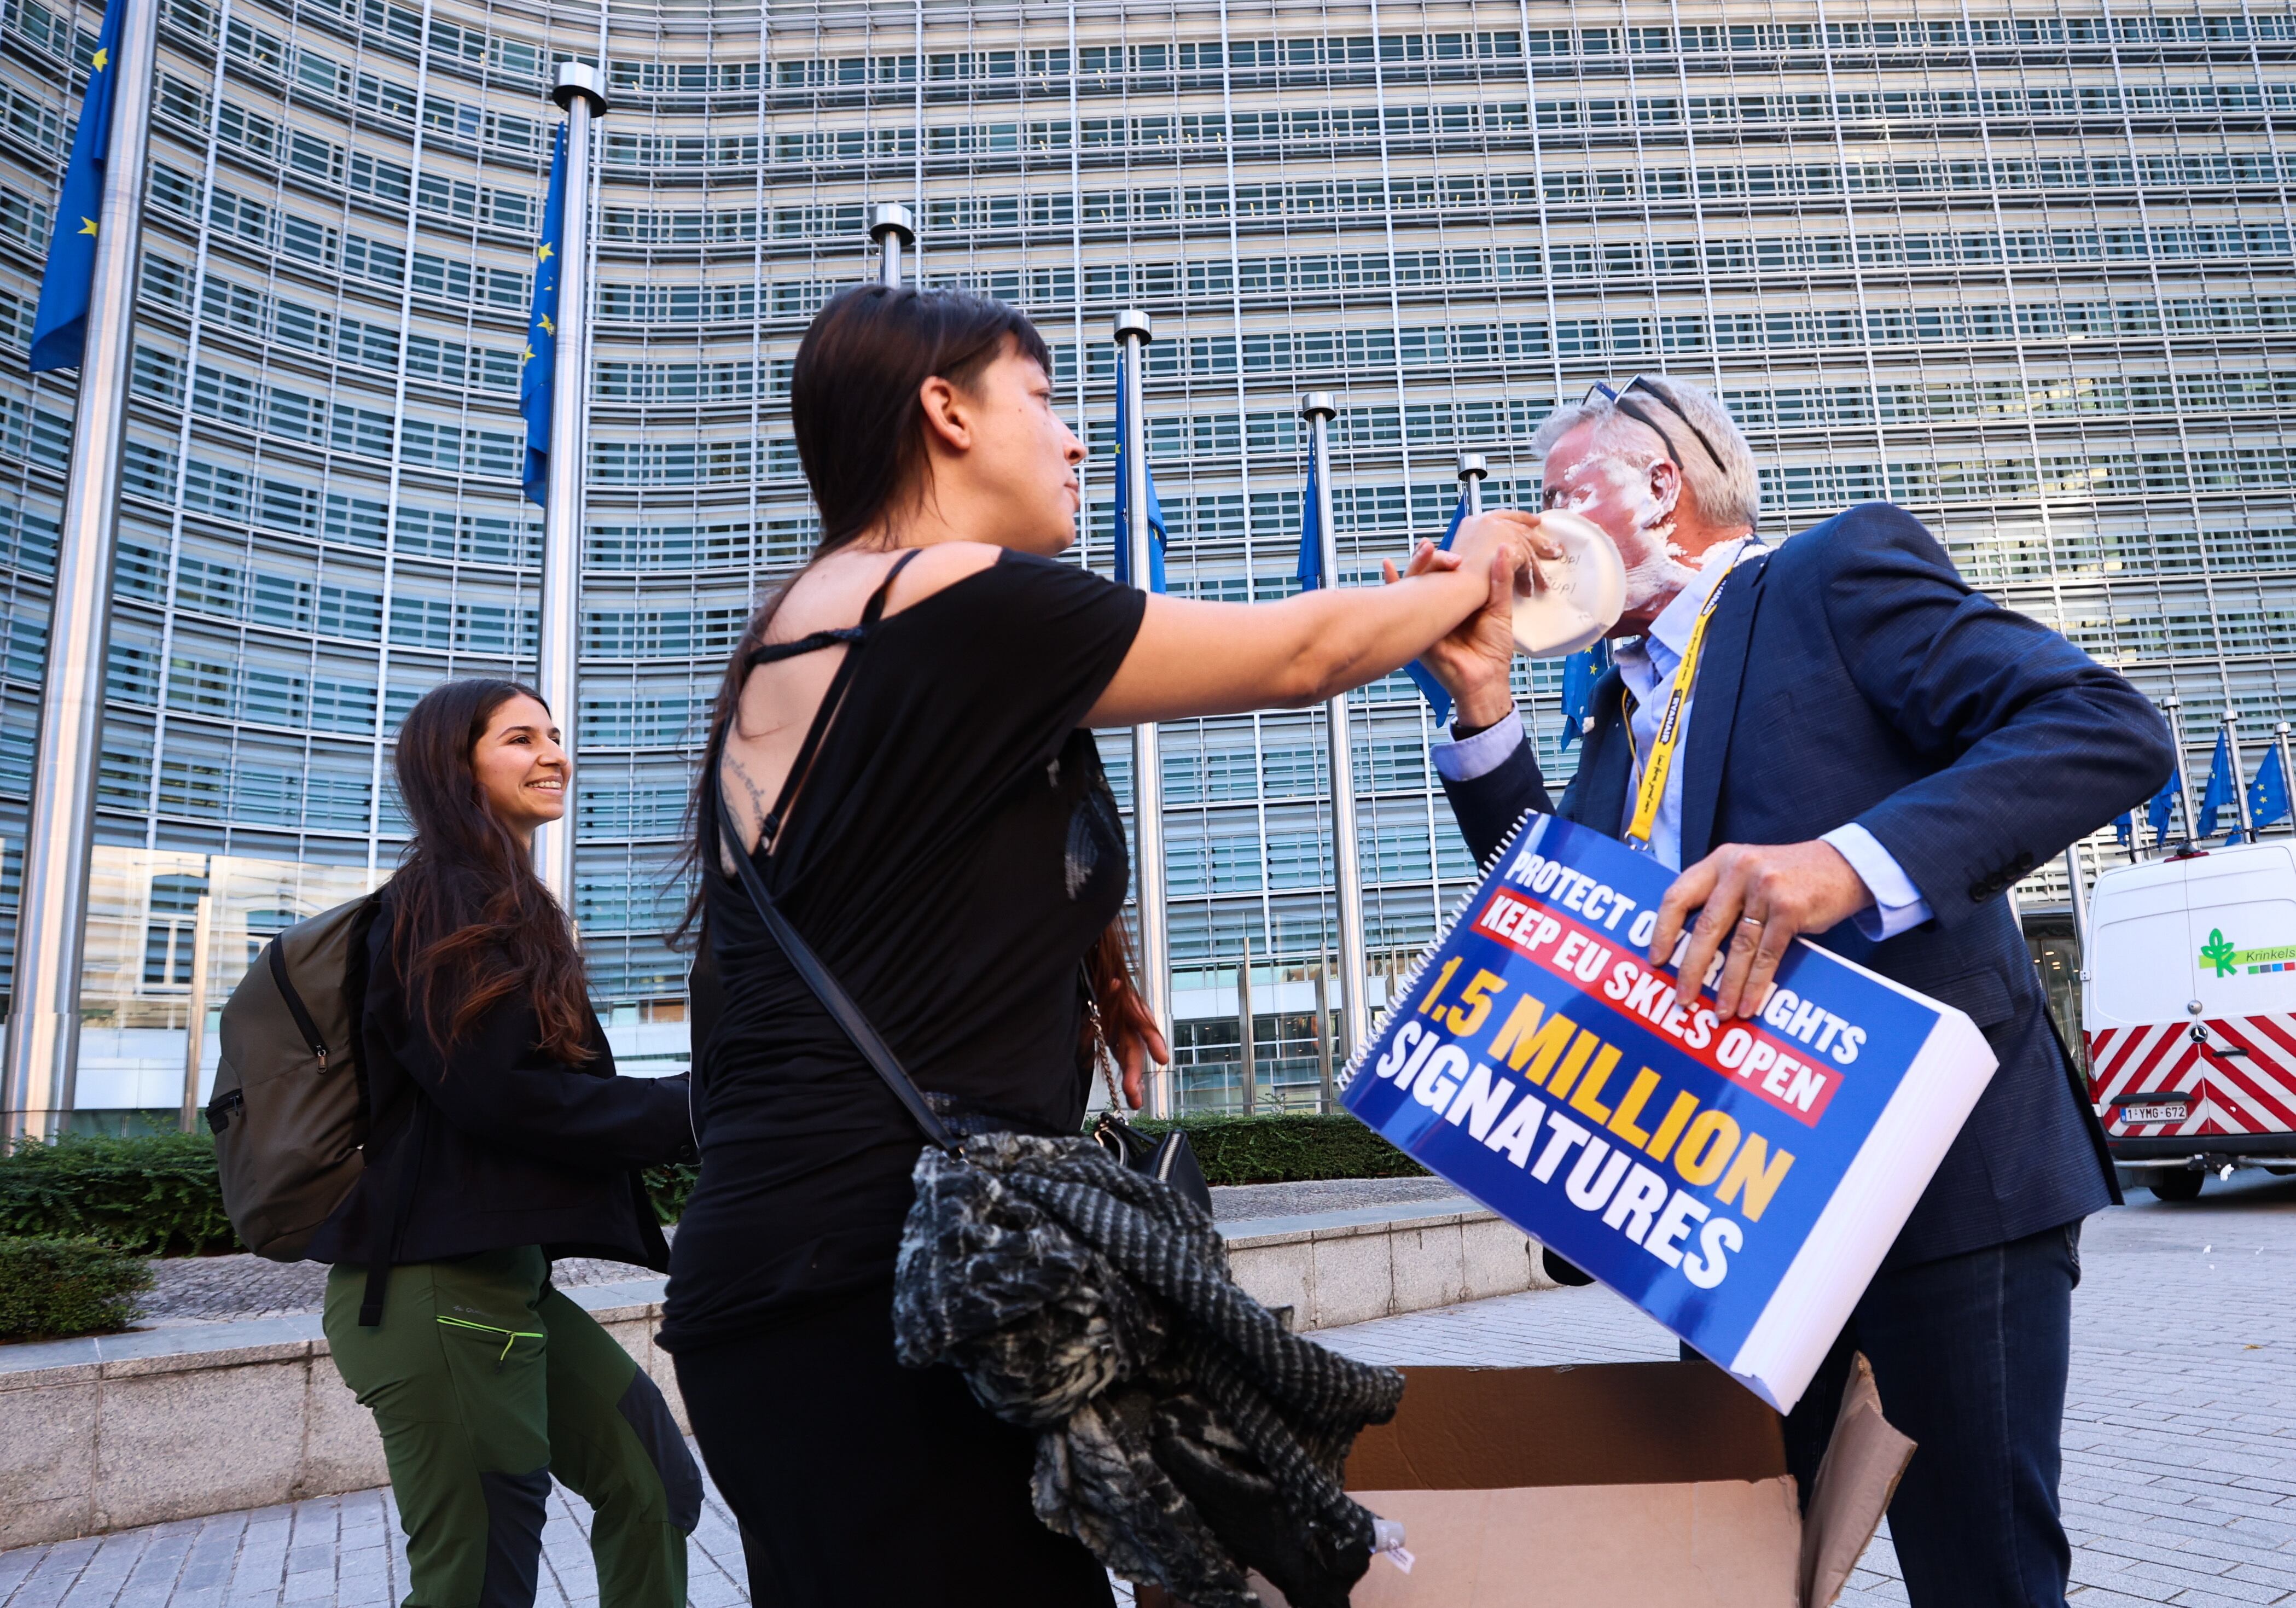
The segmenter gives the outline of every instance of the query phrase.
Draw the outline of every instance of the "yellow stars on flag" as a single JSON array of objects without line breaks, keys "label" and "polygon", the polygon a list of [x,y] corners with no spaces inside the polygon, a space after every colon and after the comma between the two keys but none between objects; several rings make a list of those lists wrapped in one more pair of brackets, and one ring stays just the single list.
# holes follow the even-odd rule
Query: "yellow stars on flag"
[{"label": "yellow stars on flag", "polygon": [[93,56],[92,64],[94,70],[99,72],[108,68],[110,54],[108,49],[99,48]]},{"label": "yellow stars on flag", "polygon": [[553,242],[545,241],[539,245],[537,254],[537,262],[546,262],[554,253],[554,246]]},{"label": "yellow stars on flag", "polygon": [[98,226],[94,219],[83,217],[82,226],[78,234],[95,237],[98,234]]},{"label": "yellow stars on flag", "polygon": [[535,357],[536,354],[530,344],[522,351],[521,360],[521,364]]},{"label": "yellow stars on flag", "polygon": [[538,314],[537,321],[545,333],[554,339],[555,332],[554,324],[548,314]]}]

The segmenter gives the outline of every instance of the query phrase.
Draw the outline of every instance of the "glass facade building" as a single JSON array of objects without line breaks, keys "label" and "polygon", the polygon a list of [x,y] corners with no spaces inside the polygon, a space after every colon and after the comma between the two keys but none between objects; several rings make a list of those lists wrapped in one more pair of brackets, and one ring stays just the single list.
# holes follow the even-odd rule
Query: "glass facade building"
[{"label": "glass facade building", "polygon": [[[1093,448],[1082,561],[1110,563],[1115,311],[1152,313],[1145,407],[1178,594],[1242,601],[1292,590],[1304,465],[1299,394],[1331,390],[1342,581],[1360,585],[1448,515],[1456,450],[1489,455],[1492,503],[1534,495],[1529,435],[1559,398],[1648,368],[1718,387],[1758,447],[1772,537],[1869,496],[1903,502],[1938,530],[1967,577],[2182,706],[2201,769],[2228,705],[2255,754],[2284,709],[2282,661],[2296,641],[2296,493],[2285,417],[2296,393],[2296,12],[2227,0],[1801,4],[1188,4],[489,5],[469,0],[163,0],[99,810],[101,922],[88,964],[89,1026],[147,1034],[149,1053],[84,1054],[79,1106],[175,1109],[200,896],[264,883],[209,922],[214,998],[246,963],[239,940],[390,866],[406,833],[388,783],[390,729],[441,677],[533,670],[540,517],[519,495],[518,373],[560,59],[600,63],[616,103],[599,134],[587,512],[581,579],[578,908],[599,993],[626,1052],[667,1067],[681,1054],[684,961],[667,947],[691,751],[710,684],[754,599],[805,554],[814,529],[787,421],[791,357],[824,296],[868,274],[867,208],[901,201],[918,217],[915,275],[1020,302],[1054,344],[1061,394]],[[1247,1036],[1259,1102],[1315,1097],[1316,972],[1336,945],[1320,710],[1166,727],[1162,774],[1182,1082],[1192,1103],[1234,1105]],[[62,0],[4,0],[0,55],[0,910],[14,900],[73,376],[23,373],[42,255],[99,12]],[[1399,676],[1352,701],[1369,942],[1376,957],[1423,944],[1472,871],[1427,762],[1428,711]],[[1555,664],[1518,669],[1544,759],[1566,774]],[[2029,908],[2064,902],[2054,872],[2027,887]],[[1128,743],[1103,742],[1128,807]]]}]

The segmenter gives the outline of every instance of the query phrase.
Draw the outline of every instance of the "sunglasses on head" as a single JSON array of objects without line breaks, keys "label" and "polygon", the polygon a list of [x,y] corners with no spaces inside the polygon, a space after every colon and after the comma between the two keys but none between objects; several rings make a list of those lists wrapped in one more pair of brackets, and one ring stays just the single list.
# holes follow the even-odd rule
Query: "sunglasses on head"
[{"label": "sunglasses on head", "polygon": [[1727,473],[1724,461],[1709,437],[1664,386],[1647,376],[1639,374],[1618,390],[1600,381],[1591,386],[1582,399],[1582,405],[1592,403],[1599,397],[1611,402],[1616,410],[1652,429],[1663,440],[1674,463],[1681,464],[1685,458],[1670,432],[1650,410],[1636,398],[1636,392],[1647,394],[1691,431],[1717,470]]}]

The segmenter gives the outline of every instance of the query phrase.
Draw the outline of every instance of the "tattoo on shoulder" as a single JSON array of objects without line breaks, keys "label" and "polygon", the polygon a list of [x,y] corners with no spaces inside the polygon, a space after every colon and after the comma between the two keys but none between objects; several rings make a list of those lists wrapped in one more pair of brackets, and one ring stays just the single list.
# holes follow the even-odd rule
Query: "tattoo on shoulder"
[{"label": "tattoo on shoulder", "polygon": [[755,779],[736,756],[727,753],[725,761],[747,792],[758,819],[762,821],[768,810],[768,803]]}]

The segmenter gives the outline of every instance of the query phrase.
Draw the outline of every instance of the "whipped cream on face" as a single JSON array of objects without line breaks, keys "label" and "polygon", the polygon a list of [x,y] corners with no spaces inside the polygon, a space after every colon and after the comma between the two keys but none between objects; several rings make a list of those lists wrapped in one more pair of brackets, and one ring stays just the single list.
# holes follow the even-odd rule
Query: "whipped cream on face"
[{"label": "whipped cream on face", "polygon": [[1601,498],[1605,489],[1618,492],[1631,509],[1633,536],[1615,544],[1626,572],[1624,611],[1643,611],[1679,592],[1695,578],[1697,567],[1672,539],[1676,529],[1674,516],[1681,491],[1678,480],[1662,498],[1651,494],[1646,471],[1611,453],[1598,450],[1562,470],[1561,481],[1566,491],[1565,510],[1580,513]]}]

